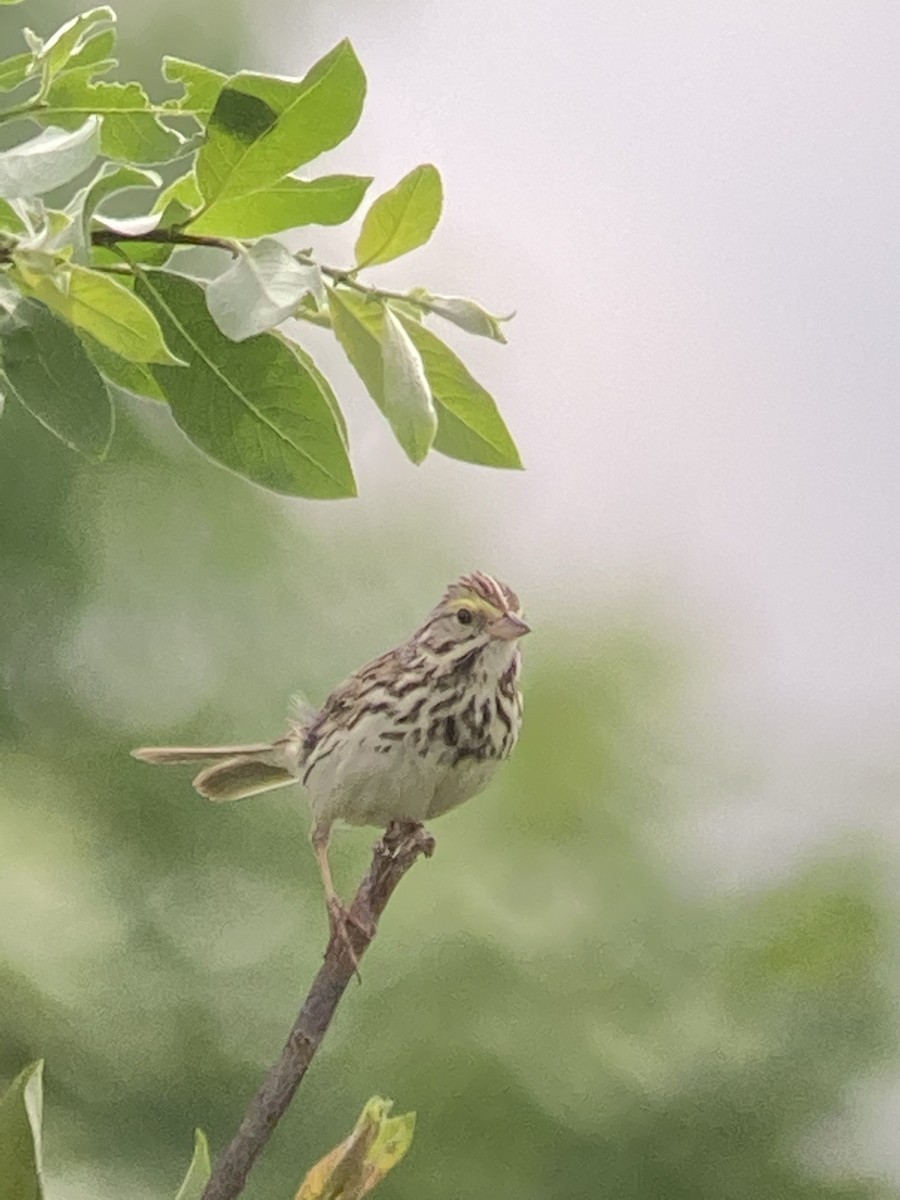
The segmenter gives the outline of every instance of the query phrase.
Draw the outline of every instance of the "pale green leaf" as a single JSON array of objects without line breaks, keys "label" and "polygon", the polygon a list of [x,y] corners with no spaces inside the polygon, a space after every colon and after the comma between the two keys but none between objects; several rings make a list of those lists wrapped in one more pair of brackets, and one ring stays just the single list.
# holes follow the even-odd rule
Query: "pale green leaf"
[{"label": "pale green leaf", "polygon": [[193,211],[201,205],[202,201],[193,170],[178,177],[163,190],[155,203],[153,211],[163,213],[163,225],[184,224]]},{"label": "pale green leaf", "polygon": [[38,196],[73,179],[92,163],[100,151],[100,121],[93,115],[78,129],[71,131],[53,127],[46,129],[36,137],[0,153],[0,196],[8,199]]},{"label": "pale green leaf", "polygon": [[452,323],[470,334],[486,337],[504,344],[507,340],[501,328],[501,323],[510,320],[512,316],[500,317],[491,314],[475,301],[464,297],[436,295],[428,292],[424,289],[416,288],[409,294],[427,305],[428,311]]},{"label": "pale green leaf", "polygon": [[376,199],[366,215],[355,249],[357,266],[361,268],[389,261],[422,245],[429,239],[440,218],[442,205],[442,187],[440,175],[434,166],[427,164],[416,167],[393,188]]},{"label": "pale green leaf", "polygon": [[76,264],[71,264],[59,269],[55,275],[30,275],[23,278],[23,289],[78,329],[87,332],[120,356],[137,362],[177,364],[179,360],[168,350],[156,317],[136,295],[111,275]]},{"label": "pale green leaf", "polygon": [[400,315],[399,319],[420,354],[438,414],[438,430],[434,440],[434,449],[450,457],[492,467],[519,469],[522,465],[517,449],[492,397],[471,375],[458,357],[430,330]]},{"label": "pale green leaf", "polygon": [[195,1142],[192,1160],[185,1177],[176,1195],[175,1200],[202,1200],[202,1195],[211,1173],[211,1165],[207,1139],[202,1130],[195,1130]]},{"label": "pale green leaf", "polygon": [[43,1061],[37,1061],[22,1071],[0,1100],[0,1200],[42,1200],[41,1132],[43,1101],[42,1077]]},{"label": "pale green leaf", "polygon": [[220,199],[209,209],[201,213],[189,227],[193,233],[240,238],[254,238],[310,224],[325,225],[339,224],[349,219],[359,206],[371,181],[368,177],[337,175],[311,180],[300,180],[289,176],[265,189],[229,199]]},{"label": "pale green leaf", "polygon": [[329,289],[327,295],[333,331],[349,360],[378,406],[387,418],[401,446],[413,462],[421,462],[434,439],[436,414],[428,385],[422,374],[422,363],[403,327],[397,336],[398,318],[380,302],[347,289]]},{"label": "pale green leaf", "polygon": [[85,11],[64,24],[48,39],[43,42],[32,34],[28,44],[38,47],[37,57],[46,82],[54,80],[73,56],[92,38],[105,31],[116,22],[116,13],[109,6],[101,6]]},{"label": "pale green leaf", "polygon": [[361,113],[365,89],[365,76],[349,42],[342,42],[316,64],[301,81],[243,72],[232,77],[221,91],[209,120],[208,137],[198,153],[196,169],[200,189],[210,213],[218,201],[261,191],[345,139],[355,127]]},{"label": "pale green leaf", "polygon": [[[72,230],[73,218],[66,212],[47,208],[39,198],[28,200],[20,198],[10,202],[10,207],[26,226],[27,232],[18,239],[15,250],[17,255],[21,255],[37,264],[47,264],[47,269],[54,269],[57,256],[65,255],[72,240]],[[43,270],[44,266],[38,266],[38,270]]]},{"label": "pale green leaf", "polygon": [[0,62],[0,92],[8,92],[13,90],[29,79],[34,77],[32,70],[34,59],[33,55],[29,53],[24,53],[9,58]]},{"label": "pale green leaf", "polygon": [[113,410],[107,388],[77,336],[67,323],[56,317],[44,306],[27,300],[16,311],[17,316],[27,307],[28,325],[5,336],[0,347],[2,368],[8,382],[8,390],[40,423],[69,447],[92,459],[102,459],[107,451],[113,432]]},{"label": "pale green leaf", "polygon": [[90,39],[84,42],[63,67],[63,71],[78,70],[91,65],[95,75],[105,74],[118,64],[113,54],[116,46],[116,31],[115,26],[98,31],[92,30]]},{"label": "pale green leaf", "polygon": [[[19,290],[8,283],[6,276],[2,275],[0,279],[0,319],[15,318],[16,309],[23,303],[23,298]],[[11,324],[0,329],[0,335],[24,323],[14,319]]]},{"label": "pale green leaf", "polygon": [[149,366],[143,363],[135,362],[120,356],[82,330],[79,336],[90,358],[105,379],[119,389],[141,397],[165,402],[166,398],[155,379]]},{"label": "pale green leaf", "polygon": [[182,276],[161,272],[140,276],[137,293],[152,307],[173,350],[188,364],[186,368],[153,367],[153,372],[168,400],[176,420],[191,440],[216,461],[272,491],[315,498],[337,498],[355,495],[355,485],[341,430],[315,375],[280,337],[263,333],[237,345],[217,329],[208,311],[202,286]]},{"label": "pale green leaf", "polygon": [[[103,245],[91,245],[91,265],[98,267],[116,266],[121,267],[128,263],[158,267],[166,263],[175,250],[175,246],[169,243],[134,240],[125,240],[116,242],[115,247]],[[129,277],[123,274],[122,278],[125,283],[129,282]]]},{"label": "pale green leaf", "polygon": [[391,296],[387,303],[392,310],[407,317],[412,320],[421,323],[425,315],[425,310],[418,304],[411,300],[395,296]]},{"label": "pale green leaf", "polygon": [[15,208],[6,200],[0,199],[0,231],[16,235],[27,234],[28,228]]},{"label": "pale green leaf", "polygon": [[91,221],[100,208],[111,196],[133,189],[158,189],[163,181],[154,173],[134,167],[117,165],[106,161],[102,166],[92,181],[74,195],[66,207],[66,214],[71,217],[73,224],[73,240],[76,256],[86,260],[90,244],[90,231]]},{"label": "pale green leaf", "polygon": [[275,327],[290,316],[306,294],[311,293],[324,299],[324,287],[318,266],[301,264],[282,243],[272,238],[264,238],[239,254],[230,267],[210,282],[207,288],[207,306],[219,329],[230,339],[237,342]]},{"label": "pale green leaf", "polygon": [[95,214],[95,219],[104,229],[111,230],[121,235],[125,238],[135,238],[146,234],[154,230],[161,224],[161,213],[147,213],[129,217],[114,217]]},{"label": "pale green leaf", "polygon": [[83,218],[88,222],[110,196],[129,190],[140,189],[159,189],[162,184],[161,177],[154,172],[131,166],[106,163],[101,171],[87,188],[82,207]]},{"label": "pale green leaf", "polygon": [[333,332],[352,365],[381,411],[385,412],[384,391],[384,372],[382,348],[384,315],[384,308],[381,303],[367,299],[345,288],[338,289],[328,288],[327,293],[329,310]]},{"label": "pale green leaf", "polygon": [[67,71],[55,80],[46,97],[46,114],[36,114],[36,119],[50,121],[67,128],[81,121],[86,114],[97,114],[103,117],[101,133],[101,152],[108,157],[133,164],[166,162],[179,155],[184,147],[184,138],[175,131],[164,126],[153,111],[149,98],[138,82],[125,83],[97,81],[91,79],[95,69],[89,66],[80,70]]},{"label": "pale green leaf", "polygon": [[429,386],[420,355],[397,316],[388,308],[384,314],[382,340],[384,410],[399,443],[411,461],[416,464],[422,463],[433,443],[437,429],[437,418]]},{"label": "pale green leaf", "polygon": [[182,97],[166,100],[162,107],[179,113],[193,115],[204,124],[208,119],[228,76],[214,69],[167,54],[163,59],[163,75],[167,81],[182,85]]}]

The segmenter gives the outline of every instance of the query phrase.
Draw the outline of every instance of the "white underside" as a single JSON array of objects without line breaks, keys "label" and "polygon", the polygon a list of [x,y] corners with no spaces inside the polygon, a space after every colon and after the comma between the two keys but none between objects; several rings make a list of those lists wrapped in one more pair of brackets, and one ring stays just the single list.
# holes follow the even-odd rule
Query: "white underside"
[{"label": "white underside", "polygon": [[[441,742],[432,745],[424,756],[411,740],[386,743],[379,735],[397,727],[386,713],[371,713],[343,735],[340,749],[315,763],[305,784],[315,822],[326,824],[339,819],[353,825],[384,826],[392,820],[428,821],[469,800],[487,786],[501,763],[496,757],[483,760],[465,758],[454,765],[455,752]],[[495,694],[495,680],[511,661],[515,648],[511,643],[499,643],[487,661],[488,675],[476,690],[477,703]],[[390,745],[388,752],[379,752],[375,747]]]},{"label": "white underside", "polygon": [[314,820],[320,824],[340,819],[350,824],[382,826],[393,820],[427,821],[461,804],[484,789],[499,766],[498,760],[466,760],[453,767],[431,755],[422,758],[415,748],[395,743],[388,754],[374,754],[370,739],[363,736],[352,752],[333,764],[329,759],[319,763],[309,777],[306,788]]}]

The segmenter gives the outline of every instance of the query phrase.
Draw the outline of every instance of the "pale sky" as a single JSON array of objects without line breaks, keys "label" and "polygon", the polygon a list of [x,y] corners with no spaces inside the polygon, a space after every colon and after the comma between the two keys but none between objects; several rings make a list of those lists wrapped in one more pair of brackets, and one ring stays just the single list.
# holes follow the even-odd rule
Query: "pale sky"
[{"label": "pale sky", "polygon": [[[608,593],[642,578],[669,580],[679,603],[696,604],[720,630],[759,700],[804,708],[830,726],[890,724],[900,715],[898,389],[900,121],[896,62],[900,53],[900,8],[891,3],[518,3],[367,3],[281,5],[262,33],[261,66],[296,75],[341,37],[349,34],[369,75],[369,97],[361,129],[322,166],[376,173],[376,188],[388,187],[418,161],[435,160],[446,180],[445,218],[430,246],[372,276],[392,285],[417,284],[475,295],[498,311],[517,309],[507,349],[468,341],[464,355],[496,395],[522,447],[529,471],[520,477],[434,462],[419,471],[407,466],[377,422],[357,417],[355,432],[367,508],[381,517],[395,506],[453,494],[473,516],[472,551],[547,594],[575,580]],[[334,257],[346,256],[346,231],[316,238]],[[316,520],[353,523],[360,515],[338,505]],[[344,389],[361,390],[348,372]]]},{"label": "pale sky", "polygon": [[[370,91],[362,126],[326,165],[375,174],[381,191],[420,161],[436,161],[446,181],[445,217],[429,247],[373,276],[396,288],[415,284],[480,298],[496,312],[518,310],[505,348],[463,340],[466,360],[495,394],[517,437],[529,470],[517,477],[436,461],[415,472],[362,402],[352,413],[367,518],[387,528],[405,508],[439,500],[458,509],[473,561],[506,575],[544,613],[576,595],[613,601],[648,582],[669,593],[676,620],[704,633],[697,643],[711,661],[696,718],[751,765],[748,777],[700,808],[685,832],[687,850],[720,887],[782,869],[809,845],[868,832],[900,866],[900,536],[900,4],[859,0],[734,0],[531,4],[516,0],[420,4],[358,2],[279,5],[263,36],[261,66],[292,75],[348,34],[367,70]],[[896,1129],[900,1082],[856,1097],[856,1131],[840,1152],[900,1180]],[[353,528],[361,510],[340,504],[312,514],[325,528]],[[347,234],[339,230],[317,241],[337,262],[346,254]],[[344,391],[362,391],[336,355],[328,360]]]}]

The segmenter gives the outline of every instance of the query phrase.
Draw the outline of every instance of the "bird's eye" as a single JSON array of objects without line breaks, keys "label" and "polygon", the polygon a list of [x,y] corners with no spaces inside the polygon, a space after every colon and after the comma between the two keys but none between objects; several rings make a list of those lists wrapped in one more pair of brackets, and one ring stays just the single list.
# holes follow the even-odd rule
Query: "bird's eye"
[{"label": "bird's eye", "polygon": [[460,624],[467,625],[471,624],[473,617],[472,611],[466,608],[460,608],[457,613],[457,619]]}]

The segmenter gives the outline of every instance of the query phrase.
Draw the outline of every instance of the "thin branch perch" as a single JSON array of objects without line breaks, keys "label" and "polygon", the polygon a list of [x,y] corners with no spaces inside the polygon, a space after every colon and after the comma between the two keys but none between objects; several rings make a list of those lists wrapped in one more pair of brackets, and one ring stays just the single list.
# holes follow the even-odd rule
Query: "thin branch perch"
[{"label": "thin branch perch", "polygon": [[[344,992],[355,973],[354,963],[343,938],[331,936],[323,961],[278,1058],[249,1106],[236,1134],[216,1163],[201,1200],[234,1200],[244,1188],[249,1171],[287,1109],[327,1031]],[[347,921],[347,935],[357,961],[361,959],[374,937],[380,917],[399,882],[421,854],[431,857],[435,841],[421,825],[391,824],[375,847],[370,867],[350,907],[351,921]]]}]

